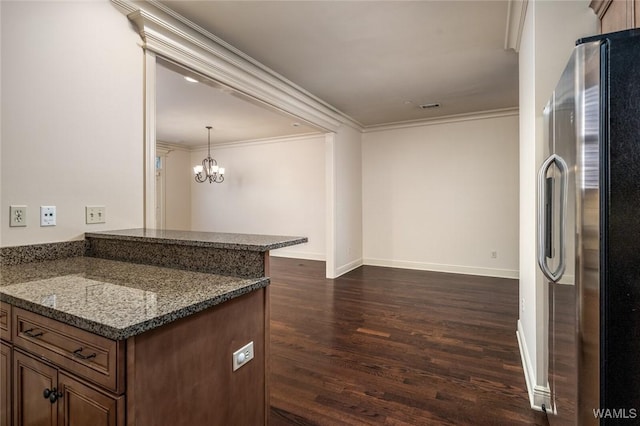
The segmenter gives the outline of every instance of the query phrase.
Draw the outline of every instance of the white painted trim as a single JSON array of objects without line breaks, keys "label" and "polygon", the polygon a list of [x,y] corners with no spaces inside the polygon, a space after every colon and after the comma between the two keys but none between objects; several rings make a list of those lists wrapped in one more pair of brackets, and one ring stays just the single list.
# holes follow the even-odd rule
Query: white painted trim
[{"label": "white painted trim", "polygon": [[271,256],[276,257],[289,258],[310,260],[319,261],[325,261],[326,255],[325,253],[312,253],[297,251],[282,249],[277,249],[269,252]]},{"label": "white painted trim", "polygon": [[187,147],[183,145],[170,143],[157,140],[156,145],[156,149],[159,150],[163,150],[167,153],[173,151],[178,151],[189,152],[192,150]]},{"label": "white painted trim", "polygon": [[512,270],[492,268],[476,267],[460,265],[439,264],[433,263],[385,259],[369,258],[364,258],[364,265],[378,266],[409,269],[451,273],[493,277],[513,279],[518,279],[520,273],[516,270]]},{"label": "white painted trim", "polygon": [[363,260],[364,259],[360,258],[341,266],[336,268],[335,272],[335,276],[332,278],[337,278],[361,266],[363,266]]},{"label": "white painted trim", "polygon": [[336,153],[335,144],[335,133],[327,133],[325,136],[325,206],[326,211],[325,218],[325,226],[326,274],[326,278],[331,279],[337,277],[336,264],[336,255],[337,251],[336,244],[336,219],[337,213],[336,196],[335,157]]},{"label": "white painted trim", "polygon": [[506,50],[513,49],[517,54],[520,49],[521,38],[525,20],[528,2],[528,0],[508,0],[508,9],[506,23],[504,49]]},{"label": "white painted trim", "polygon": [[[243,141],[219,143],[211,145],[212,149],[217,148],[227,148],[246,147],[264,145],[286,142],[301,141],[324,138],[326,133],[313,133],[311,134],[306,134],[287,136],[256,139]],[[184,147],[191,152],[205,150],[207,149],[207,145],[194,145],[196,146]]]},{"label": "white painted trim", "polygon": [[156,1],[111,0],[137,27],[146,49],[214,80],[223,85],[246,95],[261,103],[296,117],[326,131],[335,131],[344,122],[359,128],[363,127],[353,119],[262,64]]},{"label": "white painted trim", "polygon": [[156,144],[156,156],[165,157],[171,152],[175,149],[173,149],[164,145],[158,144]]},{"label": "white painted trim", "polygon": [[347,121],[338,120],[346,124],[351,124],[360,129],[362,125],[330,104],[317,97],[303,88],[290,81],[280,74],[269,68],[253,58],[196,24],[188,20],[157,0],[147,0],[149,3],[185,24],[195,29],[206,37],[227,49],[234,54],[261,69],[267,73],[274,76],[288,86],[293,87],[315,101]]},{"label": "white painted trim", "polygon": [[167,155],[170,151],[156,146],[156,156],[160,157],[162,166],[160,169],[155,171],[156,179],[156,201],[159,205],[159,215],[156,207],[156,225],[158,229],[166,229],[166,171],[165,167]]},{"label": "white painted trim", "polygon": [[416,127],[445,124],[459,122],[504,117],[519,115],[519,108],[506,108],[501,109],[469,113],[446,116],[427,119],[414,120],[368,126],[363,129],[363,133],[367,133]]},{"label": "white painted trim", "polygon": [[144,227],[150,229],[156,228],[156,179],[155,172],[156,150],[156,56],[153,52],[145,51],[144,58],[144,125],[145,132],[144,137],[145,161],[144,168],[145,172],[144,193]]},{"label": "white painted trim", "polygon": [[518,320],[517,325],[516,335],[519,347],[522,365],[531,408],[542,412],[542,404],[546,407],[550,407],[550,389],[548,383],[546,387],[536,385],[535,375],[529,354],[526,341],[520,320]]}]

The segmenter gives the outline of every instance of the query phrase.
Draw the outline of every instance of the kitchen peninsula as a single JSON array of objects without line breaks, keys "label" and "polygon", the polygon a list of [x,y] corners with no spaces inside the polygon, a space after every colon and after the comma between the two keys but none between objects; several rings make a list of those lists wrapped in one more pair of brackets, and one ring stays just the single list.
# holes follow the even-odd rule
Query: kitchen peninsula
[{"label": "kitchen peninsula", "polygon": [[2,275],[0,279],[2,358],[1,424],[30,424],[36,419],[48,419],[46,424],[139,425],[194,425],[265,424],[268,415],[269,267],[269,250],[306,242],[306,238],[237,234],[206,233],[133,229],[86,234],[84,241],[1,248]]}]

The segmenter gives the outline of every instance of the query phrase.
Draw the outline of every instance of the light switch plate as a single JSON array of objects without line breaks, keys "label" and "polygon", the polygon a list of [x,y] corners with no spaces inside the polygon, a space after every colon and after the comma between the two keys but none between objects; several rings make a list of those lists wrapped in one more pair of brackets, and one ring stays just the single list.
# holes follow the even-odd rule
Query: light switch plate
[{"label": "light switch plate", "polygon": [[105,206],[86,206],[85,212],[86,214],[86,224],[93,224],[106,223],[106,210]]},{"label": "light switch plate", "polygon": [[27,205],[10,205],[10,227],[27,227]]}]

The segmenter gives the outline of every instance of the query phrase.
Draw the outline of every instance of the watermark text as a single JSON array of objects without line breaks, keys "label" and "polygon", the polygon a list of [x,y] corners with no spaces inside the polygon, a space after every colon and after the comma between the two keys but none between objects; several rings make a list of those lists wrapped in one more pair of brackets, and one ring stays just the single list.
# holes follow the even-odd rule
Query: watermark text
[{"label": "watermark text", "polygon": [[627,409],[625,408],[617,408],[613,409],[607,408],[598,408],[593,410],[593,414],[595,418],[600,419],[636,419],[638,416],[637,410],[634,408]]}]

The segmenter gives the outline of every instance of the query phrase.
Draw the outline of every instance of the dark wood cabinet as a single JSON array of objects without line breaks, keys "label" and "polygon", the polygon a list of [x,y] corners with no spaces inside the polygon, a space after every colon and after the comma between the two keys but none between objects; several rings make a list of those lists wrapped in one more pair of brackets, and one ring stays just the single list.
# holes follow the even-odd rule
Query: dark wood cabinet
[{"label": "dark wood cabinet", "polygon": [[57,388],[57,369],[41,361],[35,359],[18,351],[13,351],[14,365],[13,378],[14,425],[19,426],[53,426],[58,424],[56,405],[42,395],[46,388],[54,393]]},{"label": "dark wood cabinet", "polygon": [[594,10],[600,21],[600,33],[606,33],[618,31],[627,29],[640,27],[640,0],[591,0],[590,7]]},{"label": "dark wood cabinet", "polygon": [[[260,289],[219,305],[131,338],[127,342],[127,376],[132,379],[127,382],[127,424],[139,426],[186,426],[199,425],[216,426],[239,425],[265,425],[268,418],[268,384],[266,380],[268,369],[268,335],[265,331],[268,320],[265,314],[268,303],[268,289]],[[254,342],[254,358],[236,371],[232,371],[232,353],[249,342]]]},{"label": "dark wood cabinet", "polygon": [[58,387],[61,395],[57,402],[58,406],[58,414],[60,425],[81,425],[104,426],[113,426],[124,425],[124,417],[125,409],[123,396],[117,397],[113,397],[97,390],[62,372],[58,375]]},{"label": "dark wood cabinet", "polygon": [[13,393],[15,420],[14,425],[21,426],[89,425],[94,426],[115,426],[124,425],[124,397],[115,397],[100,391],[61,371],[56,367],[19,351],[14,351],[14,368]]},{"label": "dark wood cabinet", "polygon": [[10,334],[11,326],[11,305],[4,302],[0,302],[0,337],[2,340],[11,341],[11,332]]},{"label": "dark wood cabinet", "polygon": [[12,391],[11,387],[12,379],[12,365],[11,361],[12,357],[12,348],[3,342],[0,345],[0,426],[11,426],[12,422],[12,397],[11,399]]},{"label": "dark wood cabinet", "polygon": [[[14,413],[7,414],[8,424],[19,426],[116,426],[133,425],[137,426],[246,425],[266,425],[269,412],[268,388],[269,316],[269,288],[261,288],[220,304],[121,341],[111,340],[17,307],[11,307],[10,325],[12,343],[3,342],[4,367],[12,373],[10,377],[3,373],[3,385],[12,389],[8,397]],[[240,368],[233,370],[233,353],[253,341],[253,358]]]}]

